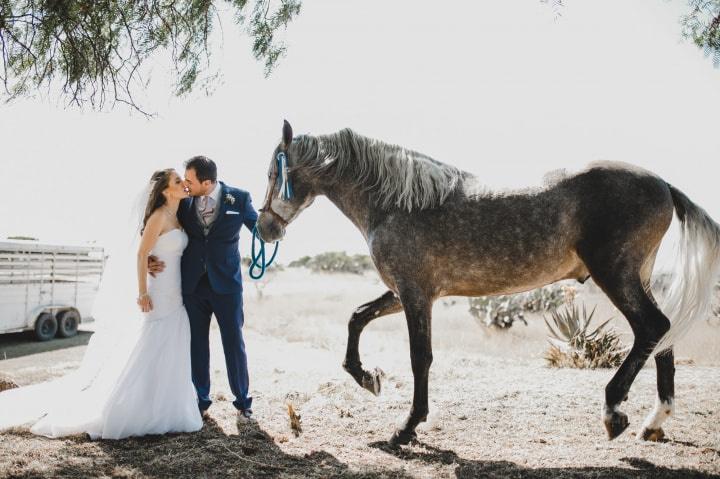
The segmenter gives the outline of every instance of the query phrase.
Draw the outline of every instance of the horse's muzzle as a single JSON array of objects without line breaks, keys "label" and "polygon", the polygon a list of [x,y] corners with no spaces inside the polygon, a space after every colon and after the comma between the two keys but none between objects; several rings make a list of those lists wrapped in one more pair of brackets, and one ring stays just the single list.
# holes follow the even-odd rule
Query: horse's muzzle
[{"label": "horse's muzzle", "polygon": [[264,211],[260,213],[257,222],[257,231],[262,240],[269,243],[275,242],[281,240],[285,234],[285,226],[274,217],[276,216]]}]

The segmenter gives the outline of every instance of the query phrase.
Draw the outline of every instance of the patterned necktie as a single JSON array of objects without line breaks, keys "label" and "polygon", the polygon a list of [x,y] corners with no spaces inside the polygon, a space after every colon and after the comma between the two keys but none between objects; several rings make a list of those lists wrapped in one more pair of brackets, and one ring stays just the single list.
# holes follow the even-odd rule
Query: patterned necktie
[{"label": "patterned necktie", "polygon": [[214,213],[214,199],[208,196],[202,196],[200,199],[199,210],[200,214],[206,226],[212,218]]}]

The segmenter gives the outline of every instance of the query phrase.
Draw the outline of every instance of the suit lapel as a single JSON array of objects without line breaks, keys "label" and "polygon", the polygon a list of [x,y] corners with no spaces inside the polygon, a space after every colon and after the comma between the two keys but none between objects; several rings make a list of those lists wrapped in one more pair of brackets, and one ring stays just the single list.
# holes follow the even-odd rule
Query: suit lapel
[{"label": "suit lapel", "polygon": [[190,197],[189,206],[187,213],[187,217],[190,222],[195,226],[201,235],[203,235],[204,227],[201,223],[200,220],[195,203],[196,197]]}]

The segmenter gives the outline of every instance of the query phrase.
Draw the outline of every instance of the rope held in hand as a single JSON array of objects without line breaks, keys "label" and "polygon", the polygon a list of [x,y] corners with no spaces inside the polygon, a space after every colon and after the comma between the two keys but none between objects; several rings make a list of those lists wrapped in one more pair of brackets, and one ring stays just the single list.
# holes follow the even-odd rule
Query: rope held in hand
[{"label": "rope held in hand", "polygon": [[[251,263],[249,271],[249,274],[252,279],[257,280],[261,279],[264,275],[267,268],[273,263],[278,251],[279,242],[275,242],[275,247],[272,255],[269,260],[266,260],[265,243],[257,232],[257,228],[256,225],[253,229],[253,235],[251,253]],[[259,243],[259,250],[256,250],[256,243]]]}]

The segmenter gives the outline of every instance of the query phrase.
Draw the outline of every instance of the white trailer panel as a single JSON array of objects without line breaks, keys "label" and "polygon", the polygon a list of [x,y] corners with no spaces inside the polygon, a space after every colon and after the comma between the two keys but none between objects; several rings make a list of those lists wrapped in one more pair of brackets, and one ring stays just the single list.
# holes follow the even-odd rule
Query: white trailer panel
[{"label": "white trailer panel", "polygon": [[35,329],[37,320],[41,313],[46,312],[63,319],[61,313],[70,309],[77,311],[77,322],[91,320],[91,312],[104,270],[105,260],[103,247],[93,246],[50,244],[23,240],[9,241],[0,241],[0,333]]}]

